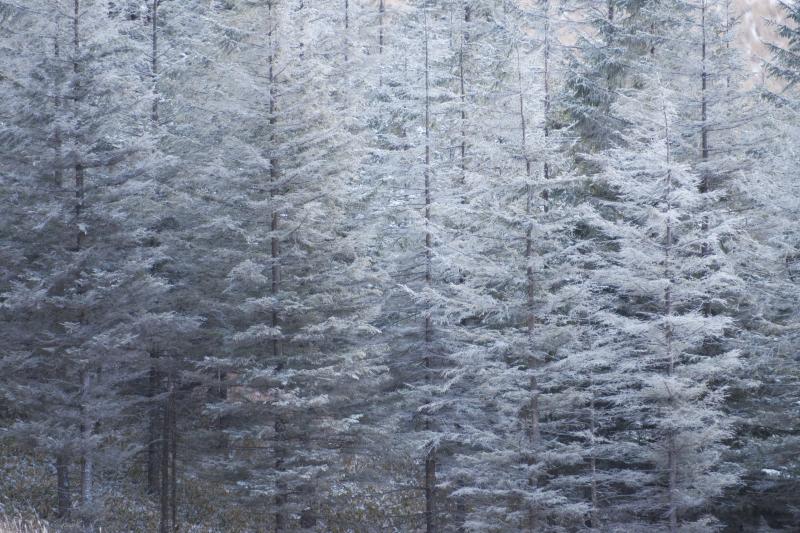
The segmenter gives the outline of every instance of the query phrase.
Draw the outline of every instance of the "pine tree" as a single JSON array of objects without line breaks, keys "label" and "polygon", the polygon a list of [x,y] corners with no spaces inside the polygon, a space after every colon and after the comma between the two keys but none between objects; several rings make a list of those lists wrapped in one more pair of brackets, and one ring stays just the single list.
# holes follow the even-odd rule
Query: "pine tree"
[{"label": "pine tree", "polygon": [[5,156],[14,170],[3,182],[10,193],[27,195],[26,205],[9,211],[17,241],[27,243],[24,249],[13,251],[27,262],[5,286],[5,309],[12,314],[9,342],[15,356],[2,360],[8,376],[14,376],[5,392],[22,411],[14,434],[56,457],[59,515],[66,516],[71,508],[70,468],[79,463],[79,513],[88,521],[99,511],[101,502],[95,502],[94,482],[100,471],[125,456],[125,411],[132,400],[124,390],[139,370],[132,362],[140,352],[136,340],[146,319],[142,303],[161,297],[167,287],[151,273],[152,257],[140,247],[135,193],[142,188],[134,161],[142,146],[135,139],[135,126],[122,95],[136,96],[137,81],[126,57],[124,26],[109,19],[105,4],[75,0],[54,5],[3,5],[16,16],[14,22],[36,28],[47,47],[14,32],[21,52],[11,102],[17,107],[3,131],[12,148]]},{"label": "pine tree", "polygon": [[238,131],[227,140],[231,165],[225,199],[237,208],[237,217],[220,219],[214,223],[232,237],[223,252],[232,263],[221,298],[226,312],[225,358],[205,362],[207,368],[217,367],[227,374],[228,398],[209,406],[210,411],[226,416],[227,456],[215,460],[232,472],[248,470],[247,478],[239,481],[247,500],[259,501],[272,511],[268,520],[277,531],[294,528],[296,515],[302,527],[312,527],[344,476],[345,456],[359,450],[358,421],[364,414],[364,399],[381,374],[381,357],[360,347],[374,334],[370,302],[376,294],[369,261],[358,254],[362,229],[346,216],[361,196],[345,121],[334,120],[344,97],[327,91],[328,81],[341,61],[341,43],[322,25],[338,5],[296,6],[286,2],[270,2],[230,12],[227,24],[235,29],[235,48],[227,69],[231,85],[225,88],[253,103],[242,110]]},{"label": "pine tree", "polygon": [[[728,317],[702,312],[710,281],[698,275],[704,271],[705,257],[696,244],[708,238],[703,211],[704,197],[698,186],[699,178],[688,163],[678,160],[676,134],[681,117],[675,104],[681,101],[672,89],[665,86],[657,61],[648,60],[650,82],[626,94],[618,109],[630,127],[624,132],[623,145],[606,153],[602,163],[604,178],[619,197],[607,207],[618,212],[618,222],[605,229],[619,246],[613,265],[600,274],[605,284],[613,286],[618,297],[617,307],[604,318],[615,330],[615,350],[622,355],[615,370],[624,375],[630,373],[638,385],[616,393],[617,416],[625,420],[627,425],[614,435],[619,460],[637,467],[617,477],[635,492],[627,503],[620,502],[616,510],[631,513],[622,520],[629,525],[634,515],[662,524],[665,529],[714,527],[716,521],[698,511],[737,479],[736,469],[719,460],[732,433],[732,419],[724,412],[725,388],[720,385],[731,378],[739,363],[736,350],[709,355],[702,350],[708,337],[722,338],[733,323]],[[728,269],[720,269],[714,276],[734,286],[740,282]],[[715,247],[732,230],[720,224],[714,227]]]}]

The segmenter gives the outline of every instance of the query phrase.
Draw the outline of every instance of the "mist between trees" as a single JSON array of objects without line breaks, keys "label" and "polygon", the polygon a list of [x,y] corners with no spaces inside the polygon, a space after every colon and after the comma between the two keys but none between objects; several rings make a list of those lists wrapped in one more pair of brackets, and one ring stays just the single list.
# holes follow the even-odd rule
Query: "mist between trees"
[{"label": "mist between trees", "polygon": [[800,359],[798,355],[800,94],[800,6],[778,3],[760,80],[741,38],[742,5],[724,0],[0,0],[0,513],[8,530],[255,532],[625,532],[796,531],[800,520]]}]

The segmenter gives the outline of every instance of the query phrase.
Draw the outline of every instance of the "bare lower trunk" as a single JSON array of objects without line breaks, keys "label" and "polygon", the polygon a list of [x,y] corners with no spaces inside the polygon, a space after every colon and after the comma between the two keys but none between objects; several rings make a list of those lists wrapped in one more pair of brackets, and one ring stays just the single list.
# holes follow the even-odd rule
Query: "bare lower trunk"
[{"label": "bare lower trunk", "polygon": [[667,444],[668,448],[669,492],[669,507],[668,511],[669,517],[669,529],[670,533],[675,533],[678,529],[677,502],[677,467],[675,437],[674,432],[670,431]]},{"label": "bare lower trunk", "polygon": [[80,481],[81,485],[81,506],[86,508],[86,507],[90,506],[93,500],[93,457],[91,451],[86,451],[81,461],[81,477]]},{"label": "bare lower trunk", "polygon": [[435,490],[436,482],[436,448],[430,450],[425,461],[425,505],[426,533],[435,533],[436,529],[436,515],[435,502],[436,494]]},{"label": "bare lower trunk", "polygon": [[[171,424],[170,419],[170,409],[169,398],[163,404],[160,446],[161,452],[161,459],[160,463],[161,473],[160,504],[160,522],[159,533],[169,533],[170,527],[170,478],[169,474],[170,458],[170,453],[169,436]],[[171,383],[167,386],[171,387]]]},{"label": "bare lower trunk", "polygon": [[[284,482],[278,477],[276,484],[276,494],[274,499],[275,507],[275,532],[278,533],[286,530],[286,520],[284,508],[288,501],[287,488]],[[285,452],[282,444],[279,440],[285,432],[285,426],[280,416],[275,423],[276,443],[276,452],[275,469],[279,477],[284,468],[284,458]]]},{"label": "bare lower trunk", "polygon": [[69,474],[69,458],[67,453],[62,451],[56,455],[57,496],[57,515],[59,519],[66,519],[69,515],[72,504],[71,499],[71,492]]},{"label": "bare lower trunk", "polygon": [[590,513],[590,524],[593,529],[599,529],[598,505],[597,470],[596,451],[595,447],[596,443],[595,438],[597,430],[596,403],[596,392],[594,382],[594,376],[592,373],[591,378],[592,397],[590,403],[590,432],[591,454],[590,460],[591,480],[591,499],[592,507]]},{"label": "bare lower trunk", "polygon": [[174,531],[178,531],[177,514],[177,420],[176,397],[174,384],[172,384],[169,393],[170,429],[169,435],[170,447],[170,501],[172,526]]},{"label": "bare lower trunk", "polygon": [[157,494],[159,490],[159,461],[160,421],[159,410],[154,402],[156,397],[159,393],[160,378],[156,361],[158,355],[155,351],[150,353],[150,366],[148,380],[148,398],[150,398],[148,431],[147,442],[147,490],[149,494]]},{"label": "bare lower trunk", "polygon": [[93,452],[91,444],[91,439],[93,424],[88,412],[87,405],[91,387],[91,375],[89,369],[84,369],[81,376],[82,386],[81,417],[81,423],[80,427],[82,443],[81,468],[80,477],[80,499],[81,507],[86,508],[92,503],[93,495]]}]

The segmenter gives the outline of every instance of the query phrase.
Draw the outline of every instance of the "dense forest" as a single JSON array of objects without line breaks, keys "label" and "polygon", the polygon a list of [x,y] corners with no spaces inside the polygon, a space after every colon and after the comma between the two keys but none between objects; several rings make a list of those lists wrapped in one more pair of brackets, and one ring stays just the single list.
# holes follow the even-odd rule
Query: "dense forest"
[{"label": "dense forest", "polygon": [[732,0],[0,0],[0,518],[2,531],[159,532],[743,532],[800,531],[800,177],[800,3],[776,2],[766,56],[754,59],[741,45],[743,6]]}]

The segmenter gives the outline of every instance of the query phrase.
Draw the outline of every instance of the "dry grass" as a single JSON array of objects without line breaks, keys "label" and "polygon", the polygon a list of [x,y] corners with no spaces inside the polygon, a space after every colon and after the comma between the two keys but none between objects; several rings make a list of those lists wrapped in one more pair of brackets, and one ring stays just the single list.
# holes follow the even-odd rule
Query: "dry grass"
[{"label": "dry grass", "polygon": [[43,521],[39,520],[25,520],[19,517],[14,517],[0,516],[0,533],[47,533],[51,531]]}]

